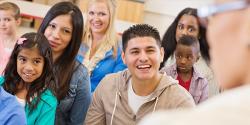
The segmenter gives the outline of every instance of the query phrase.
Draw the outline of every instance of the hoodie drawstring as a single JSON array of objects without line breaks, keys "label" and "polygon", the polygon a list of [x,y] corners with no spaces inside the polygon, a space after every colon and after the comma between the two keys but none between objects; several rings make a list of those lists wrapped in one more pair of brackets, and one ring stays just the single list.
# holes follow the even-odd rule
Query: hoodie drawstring
[{"label": "hoodie drawstring", "polygon": [[111,118],[111,122],[110,125],[112,125],[113,119],[115,112],[117,104],[118,92],[119,91],[116,91],[115,102],[115,103],[112,114]]},{"label": "hoodie drawstring", "polygon": [[155,112],[158,101],[159,98],[157,96],[156,99],[154,107],[152,113],[154,113]]}]

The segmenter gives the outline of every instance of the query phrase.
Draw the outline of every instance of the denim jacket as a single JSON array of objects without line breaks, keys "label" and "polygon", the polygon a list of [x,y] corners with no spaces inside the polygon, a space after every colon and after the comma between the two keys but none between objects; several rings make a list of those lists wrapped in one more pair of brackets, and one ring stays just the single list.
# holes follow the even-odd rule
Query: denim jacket
[{"label": "denim jacket", "polygon": [[69,88],[67,96],[63,99],[59,101],[59,104],[57,108],[56,117],[56,125],[82,125],[85,119],[86,114],[91,100],[90,83],[90,81],[88,73],[87,68],[78,62],[76,60],[76,65],[75,70],[70,81],[70,88]]}]

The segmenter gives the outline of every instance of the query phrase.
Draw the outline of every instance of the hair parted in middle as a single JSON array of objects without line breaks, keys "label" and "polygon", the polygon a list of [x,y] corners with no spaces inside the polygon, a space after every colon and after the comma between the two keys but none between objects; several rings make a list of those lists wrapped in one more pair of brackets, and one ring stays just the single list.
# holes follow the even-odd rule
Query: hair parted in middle
[{"label": "hair parted in middle", "polygon": [[57,76],[58,80],[58,86],[60,91],[57,92],[58,98],[60,99],[64,98],[67,94],[69,87],[69,83],[71,79],[71,77],[75,68],[75,62],[76,64],[75,58],[77,54],[81,44],[83,32],[83,27],[84,23],[83,16],[81,11],[77,6],[70,2],[59,2],[50,8],[50,9],[47,13],[40,26],[38,32],[43,33],[45,33],[46,28],[47,28],[52,20],[58,16],[63,15],[70,15],[71,17],[73,29],[72,32],[72,37],[69,44],[68,45],[65,49],[61,56],[54,62],[54,68]]},{"label": "hair parted in middle", "polygon": [[[173,55],[174,52],[176,47],[177,42],[176,39],[176,32],[177,26],[179,21],[183,15],[189,15],[194,16],[198,21],[197,9],[193,8],[191,8],[187,7],[180,12],[172,23],[166,31],[163,37],[162,42],[162,46],[164,49],[165,53],[163,61],[161,64],[161,68],[163,67],[165,63],[171,55]],[[199,38],[198,38],[200,45],[200,51],[202,56],[205,60],[209,62],[210,58],[209,53],[209,46],[206,39],[206,29],[200,25],[198,23],[199,27]]]}]

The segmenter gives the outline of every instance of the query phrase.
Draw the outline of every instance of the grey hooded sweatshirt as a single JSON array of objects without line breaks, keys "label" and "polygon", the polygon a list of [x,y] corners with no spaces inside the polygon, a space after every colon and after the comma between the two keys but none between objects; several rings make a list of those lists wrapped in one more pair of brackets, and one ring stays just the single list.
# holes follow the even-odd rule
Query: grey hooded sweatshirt
[{"label": "grey hooded sweatshirt", "polygon": [[136,114],[133,112],[128,103],[128,83],[131,76],[130,72],[127,70],[125,70],[120,72],[108,75],[102,80],[93,94],[93,98],[86,117],[85,124],[88,125],[136,125],[144,116],[157,110],[164,110],[184,108],[192,107],[196,106],[192,97],[184,88],[179,85],[177,81],[168,76],[164,73],[162,78],[159,83],[157,87],[152,94],[149,101],[145,103],[141,106]]}]

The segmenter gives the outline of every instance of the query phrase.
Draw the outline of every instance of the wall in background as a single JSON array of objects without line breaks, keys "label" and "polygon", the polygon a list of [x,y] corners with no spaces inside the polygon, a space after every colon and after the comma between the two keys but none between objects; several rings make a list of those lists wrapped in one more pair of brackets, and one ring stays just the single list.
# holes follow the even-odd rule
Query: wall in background
[{"label": "wall in background", "polygon": [[214,1],[212,0],[145,0],[144,19],[144,23],[146,23],[155,26],[159,31],[162,37],[168,27],[172,22],[179,12],[186,7],[195,7],[195,8],[210,4]]}]

